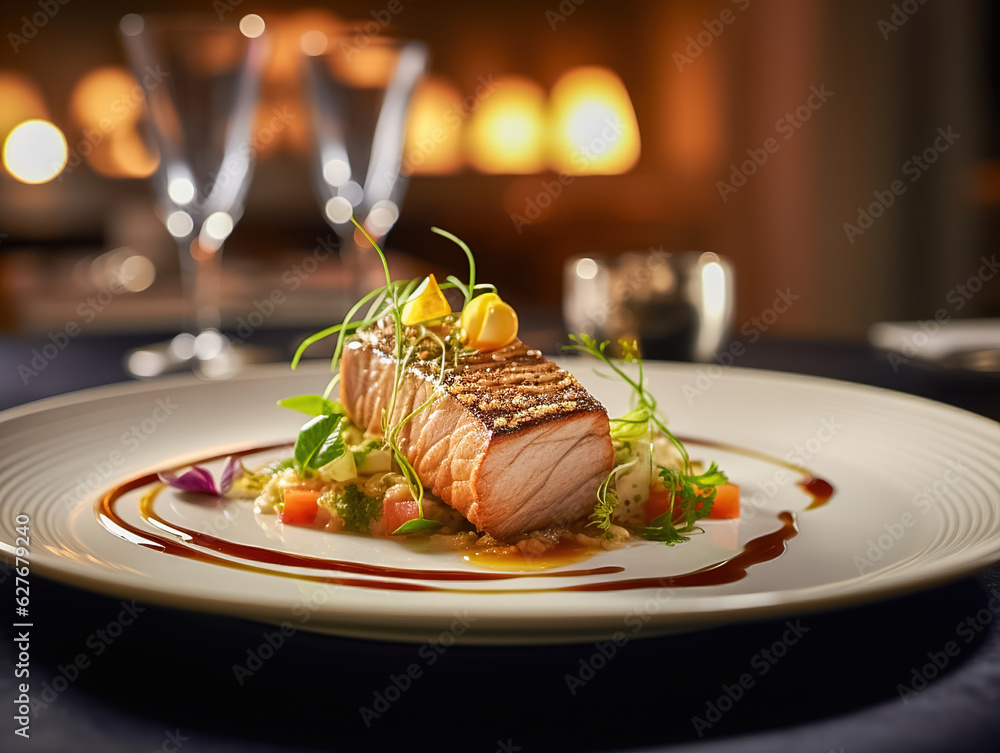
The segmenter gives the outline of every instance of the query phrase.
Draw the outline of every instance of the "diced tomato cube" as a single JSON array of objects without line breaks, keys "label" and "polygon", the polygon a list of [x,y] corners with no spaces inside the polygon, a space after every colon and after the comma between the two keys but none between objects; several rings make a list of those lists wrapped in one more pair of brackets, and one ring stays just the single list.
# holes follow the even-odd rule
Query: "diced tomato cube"
[{"label": "diced tomato cube", "polygon": [[740,491],[738,485],[728,483],[717,486],[717,492],[709,518],[716,519],[738,519],[740,516]]},{"label": "diced tomato cube", "polygon": [[[712,519],[734,519],[740,517],[740,503],[739,486],[734,484],[723,484],[716,487],[717,491],[713,506],[708,517]],[[655,519],[669,510],[671,494],[665,489],[659,488],[652,488],[647,502],[645,518],[647,526]],[[675,501],[675,513],[678,513],[679,501]]]},{"label": "diced tomato cube", "polygon": [[285,524],[307,526],[313,524],[318,512],[318,500],[321,494],[318,490],[300,489],[285,489],[283,496],[284,502],[284,509],[280,516],[280,520]]},{"label": "diced tomato cube", "polygon": [[419,517],[419,510],[417,502],[411,498],[409,499],[389,499],[388,495],[383,504],[383,512],[386,533],[390,535],[406,522]]}]

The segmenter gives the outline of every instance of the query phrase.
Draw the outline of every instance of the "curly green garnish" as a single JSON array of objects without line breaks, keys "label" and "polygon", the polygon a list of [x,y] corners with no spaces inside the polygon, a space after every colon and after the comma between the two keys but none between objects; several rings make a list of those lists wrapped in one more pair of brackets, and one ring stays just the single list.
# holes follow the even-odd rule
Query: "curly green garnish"
[{"label": "curly green garnish", "polygon": [[[692,474],[689,454],[683,443],[667,428],[665,416],[659,411],[657,402],[646,386],[642,359],[634,342],[619,341],[623,355],[620,362],[637,364],[637,374],[634,379],[606,351],[611,341],[597,342],[591,335],[571,335],[571,343],[565,349],[583,352],[600,360],[632,388],[634,408],[623,416],[610,421],[612,440],[619,449],[636,442],[641,442],[658,432],[667,438],[677,450],[681,458],[680,470],[658,466],[658,475],[670,497],[667,511],[636,532],[641,537],[671,545],[688,540],[687,535],[696,529],[696,523],[710,514],[719,485],[729,481],[714,462],[706,473]],[[638,456],[634,456],[613,468],[597,490],[597,503],[589,520],[602,531],[604,538],[611,538],[612,517],[619,500],[611,482],[638,463]]]}]

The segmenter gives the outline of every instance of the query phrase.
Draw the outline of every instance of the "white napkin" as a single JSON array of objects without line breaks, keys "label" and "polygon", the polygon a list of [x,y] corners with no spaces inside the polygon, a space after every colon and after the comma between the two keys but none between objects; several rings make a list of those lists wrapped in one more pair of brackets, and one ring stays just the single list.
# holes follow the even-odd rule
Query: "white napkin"
[{"label": "white napkin", "polygon": [[872,325],[868,332],[868,339],[873,346],[886,350],[898,352],[908,357],[917,357],[932,361],[957,353],[993,349],[1000,349],[1000,318],[938,321],[931,319],[914,322],[882,322]]}]

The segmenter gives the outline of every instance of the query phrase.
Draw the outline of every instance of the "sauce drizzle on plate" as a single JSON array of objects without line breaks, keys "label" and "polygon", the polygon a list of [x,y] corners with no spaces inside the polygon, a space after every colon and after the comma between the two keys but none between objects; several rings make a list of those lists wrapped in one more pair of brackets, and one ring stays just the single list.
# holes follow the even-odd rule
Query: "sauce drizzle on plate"
[{"label": "sauce drizzle on plate", "polygon": [[[502,567],[485,571],[434,569],[409,569],[323,558],[235,542],[165,520],[153,508],[160,484],[156,474],[152,473],[126,481],[108,492],[97,503],[95,512],[102,525],[113,534],[134,544],[168,554],[230,568],[282,577],[356,587],[403,591],[485,592],[483,589],[447,587],[442,582],[478,582],[530,578],[573,578],[614,575],[625,571],[620,565],[582,569],[559,569],[583,558],[582,553],[567,551],[547,562],[545,557],[526,558],[521,569]],[[564,591],[619,591],[659,587],[688,587],[716,585],[742,580],[751,566],[775,559],[785,551],[788,541],[798,534],[796,515],[785,510],[777,515],[781,525],[778,529],[748,541],[739,553],[729,558],[692,572],[655,578],[614,579],[571,585],[516,589],[516,593]],[[806,509],[814,509],[826,503],[834,493],[832,485],[803,469],[755,451],[685,438],[690,443],[723,448],[801,472],[805,478],[798,484],[814,499]],[[149,487],[139,504],[141,518],[153,531],[127,522],[117,509],[118,503],[126,494]],[[236,454],[241,457],[287,447],[282,444],[250,449]],[[222,457],[212,457],[199,462],[211,462]],[[512,593],[508,589],[487,592]]]}]

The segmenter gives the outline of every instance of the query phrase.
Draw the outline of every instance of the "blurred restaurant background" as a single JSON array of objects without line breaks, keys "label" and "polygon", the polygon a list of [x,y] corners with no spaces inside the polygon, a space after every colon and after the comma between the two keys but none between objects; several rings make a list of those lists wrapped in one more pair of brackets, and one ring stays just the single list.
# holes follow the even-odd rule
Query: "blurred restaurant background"
[{"label": "blurred restaurant background", "polygon": [[[49,132],[26,133],[0,169],[0,329],[18,336],[45,335],[75,320],[87,334],[178,331],[188,321],[175,244],[157,214],[151,180],[159,156],[144,137],[142,94],[124,58],[118,20],[127,13],[190,11],[233,19],[259,13],[271,38],[254,128],[255,168],[243,215],[226,241],[221,280],[224,326],[231,331],[277,289],[289,299],[261,319],[264,328],[308,330],[331,323],[340,314],[332,291],[345,284],[336,257],[315,262],[318,239],[333,238],[312,185],[313,138],[302,90],[303,51],[339,31],[361,48],[379,34],[422,40],[430,51],[429,69],[411,101],[402,164],[411,179],[386,244],[401,271],[465,274],[464,256],[428,229],[443,227],[466,241],[477,255],[479,279],[492,281],[547,344],[559,341],[564,264],[582,255],[613,259],[630,251],[711,251],[729,260],[736,278],[735,330],[772,308],[780,292],[795,300],[786,313],[764,319],[768,335],[861,340],[875,321],[932,319],[942,307],[954,318],[1000,316],[1000,281],[984,262],[995,254],[1000,226],[1000,145],[997,138],[998,7],[985,0],[714,0],[512,0],[462,3],[439,0],[345,0],[302,4],[230,0],[92,3],[81,0],[9,0],[0,9],[0,141],[33,118],[50,122],[65,139],[65,164],[51,167],[60,141]],[[129,282],[93,316],[80,317],[80,306],[117,276]],[[969,295],[954,292],[973,277],[980,281]]]}]

